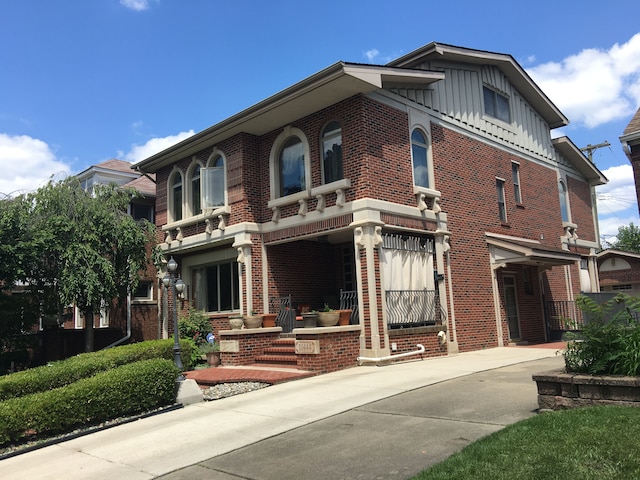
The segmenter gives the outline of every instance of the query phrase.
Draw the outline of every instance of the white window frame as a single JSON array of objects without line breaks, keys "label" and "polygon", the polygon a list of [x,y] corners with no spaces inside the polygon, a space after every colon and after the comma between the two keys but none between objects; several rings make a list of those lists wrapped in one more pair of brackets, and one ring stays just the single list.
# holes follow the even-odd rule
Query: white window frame
[{"label": "white window frame", "polygon": [[512,164],[512,178],[514,190],[514,199],[517,205],[522,205],[522,195],[520,175],[520,163],[513,161]]},{"label": "white window frame", "polygon": [[[492,87],[487,85],[483,85],[482,95],[483,109],[483,114],[488,117],[492,119],[496,120],[506,125],[511,125],[513,121],[513,117],[512,113],[510,97],[504,93],[499,91]],[[508,107],[508,119],[503,119],[498,116],[498,109],[497,100],[498,96],[503,98],[506,100]],[[493,96],[493,105],[492,105],[495,110],[495,115],[488,111],[488,106],[485,100],[485,91],[490,92]]]},{"label": "white window frame", "polygon": [[[227,170],[227,158],[220,150],[214,149],[207,161],[206,167],[201,169],[201,190],[202,188],[201,199],[202,207],[203,211],[220,208],[228,205]],[[215,177],[221,173],[222,175],[223,190],[222,197],[222,205],[213,205],[210,198],[215,191]],[[211,164],[220,157],[223,163],[222,167],[216,167]]]},{"label": "white window frame", "polygon": [[[568,189],[566,181],[561,177],[558,181],[558,186],[560,206],[561,219],[563,223],[571,223],[571,212],[570,208],[569,201]],[[563,213],[563,202],[565,207]],[[566,213],[566,218],[564,217]]]},{"label": "white window frame", "polygon": [[[186,174],[187,181],[185,186],[183,181],[183,205],[185,202],[188,208],[188,216],[196,216],[201,214],[204,210],[202,194],[202,182],[203,184],[202,173],[203,165],[200,161],[194,160],[187,170],[187,176]],[[197,193],[200,197],[200,212],[196,212],[194,208],[194,196],[193,177],[197,167],[200,167],[200,186]],[[186,197],[186,203],[184,200],[185,195]],[[183,215],[183,219],[187,216]]]},{"label": "white window frame", "polygon": [[499,218],[502,223],[508,223],[507,208],[506,209],[505,180],[499,177],[496,177],[496,185],[498,200],[498,208]]},{"label": "white window frame", "polygon": [[[298,128],[287,126],[283,130],[278,136],[273,143],[270,155],[270,197],[272,201],[281,198],[292,203],[301,199],[305,199],[310,196],[311,186],[311,171],[309,143],[305,134]],[[304,153],[305,187],[302,191],[286,196],[280,196],[280,155],[283,145],[292,137],[298,137],[302,142]]]},{"label": "white window frame", "polygon": [[[409,136],[411,152],[411,162],[413,183],[415,187],[423,189],[433,189],[434,182],[433,181],[433,165],[431,147],[431,138],[428,129],[419,124],[413,126],[410,130],[410,136]],[[420,146],[424,146],[426,153],[427,185],[419,185],[416,183],[415,172],[415,165],[413,153],[413,149],[414,143],[413,138],[413,134],[416,129],[424,136],[426,143],[418,145]]]}]

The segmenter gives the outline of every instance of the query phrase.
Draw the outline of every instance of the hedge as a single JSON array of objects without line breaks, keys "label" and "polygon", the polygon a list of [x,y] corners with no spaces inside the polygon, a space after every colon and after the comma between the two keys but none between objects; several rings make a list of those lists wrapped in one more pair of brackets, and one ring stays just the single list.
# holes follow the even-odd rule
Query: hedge
[{"label": "hedge", "polygon": [[[121,346],[90,353],[85,353],[60,361],[0,377],[0,401],[44,391],[64,386],[107,370],[138,361],[155,358],[173,359],[173,340],[153,340]],[[186,371],[190,368],[192,344],[186,341],[181,341],[181,357]]]},{"label": "hedge", "polygon": [[27,436],[42,434],[57,434],[71,431],[76,427],[94,425],[102,421],[143,412],[174,403],[177,391],[176,379],[179,372],[172,361],[164,359],[151,359],[128,364],[103,372],[62,387],[0,402],[0,445]]}]

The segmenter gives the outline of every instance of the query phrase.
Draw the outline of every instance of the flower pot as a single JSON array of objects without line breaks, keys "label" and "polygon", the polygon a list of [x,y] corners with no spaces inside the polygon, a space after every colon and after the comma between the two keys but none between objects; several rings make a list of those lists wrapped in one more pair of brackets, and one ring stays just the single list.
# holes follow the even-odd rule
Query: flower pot
[{"label": "flower pot", "polygon": [[306,328],[312,328],[317,326],[317,322],[318,314],[316,313],[304,313],[302,314],[303,320],[303,327]]},{"label": "flower pot", "polygon": [[212,352],[207,352],[206,354],[207,362],[210,367],[215,367],[219,366],[221,362],[220,351],[214,351]]},{"label": "flower pot", "polygon": [[352,310],[350,309],[342,309],[344,310],[339,310],[339,318],[338,325],[343,326],[349,325],[350,323],[351,316]]},{"label": "flower pot", "polygon": [[244,317],[244,324],[246,328],[258,328],[262,327],[263,319],[262,315],[248,315]]},{"label": "flower pot", "polygon": [[318,312],[317,320],[319,325],[323,327],[329,327],[337,325],[339,320],[339,311],[330,311],[328,312]]},{"label": "flower pot", "polygon": [[271,327],[275,327],[276,325],[275,324],[276,314],[272,314],[268,313],[270,314],[264,314],[262,320],[262,326],[265,328]]},{"label": "flower pot", "polygon": [[230,328],[233,330],[242,328],[244,322],[242,317],[231,317],[229,318]]}]

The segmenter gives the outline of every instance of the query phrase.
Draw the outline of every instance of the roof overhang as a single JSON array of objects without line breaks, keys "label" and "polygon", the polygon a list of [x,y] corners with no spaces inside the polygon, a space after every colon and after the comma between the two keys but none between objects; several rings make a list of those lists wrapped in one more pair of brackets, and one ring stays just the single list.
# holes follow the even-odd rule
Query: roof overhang
[{"label": "roof overhang", "polygon": [[602,185],[607,183],[608,179],[599,170],[569,138],[564,136],[552,139],[552,144],[566,159],[572,163],[575,167],[585,178],[589,180],[590,185]]},{"label": "roof overhang", "polygon": [[563,250],[545,246],[534,240],[509,238],[501,236],[494,236],[487,232],[486,237],[486,242],[491,248],[491,260],[493,265],[497,268],[515,264],[518,265],[526,265],[547,268],[555,266],[568,265],[574,264],[581,259],[580,255]]},{"label": "roof overhang", "polygon": [[134,165],[136,170],[152,173],[165,166],[239,133],[262,135],[317,111],[358,94],[365,94],[383,88],[418,85],[425,86],[443,79],[445,73],[439,72],[339,62],[229,118],[192,136],[173,146]]},{"label": "roof overhang", "polygon": [[606,249],[597,253],[597,259],[599,260],[610,257],[615,256],[631,258],[636,259],[640,259],[640,253],[630,252],[614,249]]},{"label": "roof overhang", "polygon": [[527,99],[544,118],[552,129],[568,125],[569,120],[555,105],[537,85],[526,72],[515,60],[511,55],[471,49],[433,42],[389,63],[388,66],[403,67],[414,67],[425,61],[440,59],[455,62],[484,65],[493,65],[499,68],[508,78],[511,83],[523,97]]}]

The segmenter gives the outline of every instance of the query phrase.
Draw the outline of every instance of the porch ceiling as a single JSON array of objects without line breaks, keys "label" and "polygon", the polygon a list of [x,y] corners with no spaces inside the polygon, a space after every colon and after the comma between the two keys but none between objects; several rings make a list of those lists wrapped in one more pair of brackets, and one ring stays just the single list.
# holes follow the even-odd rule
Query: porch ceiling
[{"label": "porch ceiling", "polygon": [[557,249],[543,245],[536,241],[532,240],[522,239],[523,240],[500,238],[487,236],[486,240],[491,249],[491,262],[495,265],[503,265],[516,264],[536,266],[545,268],[549,268],[555,266],[575,264],[581,258],[579,254],[575,254],[561,249]]}]

